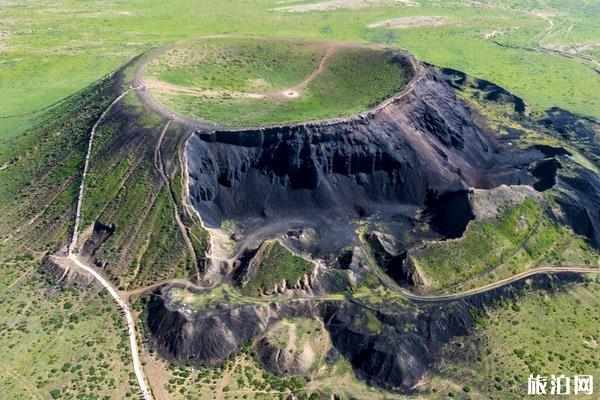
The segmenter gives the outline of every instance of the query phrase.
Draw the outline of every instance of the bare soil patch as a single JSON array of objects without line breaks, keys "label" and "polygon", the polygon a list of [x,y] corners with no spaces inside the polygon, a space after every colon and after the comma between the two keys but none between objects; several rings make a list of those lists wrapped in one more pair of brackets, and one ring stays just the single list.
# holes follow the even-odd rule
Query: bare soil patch
[{"label": "bare soil patch", "polygon": [[366,26],[370,28],[394,28],[399,29],[421,27],[432,27],[446,25],[449,23],[448,18],[440,16],[415,16],[413,17],[403,17],[376,22]]},{"label": "bare soil patch", "polygon": [[284,12],[296,12],[319,11],[325,11],[339,9],[358,9],[380,4],[385,2],[382,0],[330,0],[316,3],[292,5],[288,6],[274,8],[273,11]]},{"label": "bare soil patch", "polygon": [[227,97],[232,98],[240,98],[261,99],[266,97],[266,94],[231,91],[227,90],[214,90],[185,87],[160,81],[153,79],[146,79],[145,84],[147,88],[157,93],[170,94],[185,94],[193,96],[215,99]]},{"label": "bare soil patch", "polygon": [[592,42],[580,43],[576,44],[568,43],[552,43],[544,44],[544,47],[551,50],[559,51],[575,55],[582,52],[591,51],[595,49],[596,47],[600,47],[600,41],[590,41]]}]

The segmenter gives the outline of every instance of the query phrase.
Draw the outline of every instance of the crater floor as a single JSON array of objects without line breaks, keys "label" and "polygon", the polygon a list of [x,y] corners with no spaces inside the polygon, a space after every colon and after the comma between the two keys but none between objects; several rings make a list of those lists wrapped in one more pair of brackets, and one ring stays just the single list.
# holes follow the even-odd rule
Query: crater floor
[{"label": "crater floor", "polygon": [[184,117],[211,122],[227,126],[256,126],[285,124],[346,116],[358,113],[379,103],[402,90],[414,75],[409,56],[402,50],[337,42],[250,38],[244,37],[212,37],[182,42],[168,48],[149,63],[144,74],[144,83],[156,100],[173,112]]}]

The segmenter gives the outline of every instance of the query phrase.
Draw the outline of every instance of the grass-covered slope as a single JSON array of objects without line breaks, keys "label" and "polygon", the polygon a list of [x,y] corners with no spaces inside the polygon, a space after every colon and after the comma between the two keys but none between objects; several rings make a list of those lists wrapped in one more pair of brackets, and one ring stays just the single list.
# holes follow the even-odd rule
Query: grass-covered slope
[{"label": "grass-covered slope", "polygon": [[[412,264],[422,276],[430,288],[443,289],[466,283],[476,277],[480,279],[477,286],[539,266],[560,266],[566,262],[570,265],[586,267],[598,267],[597,262],[598,253],[589,247],[583,239],[573,234],[568,228],[557,223],[548,216],[543,205],[538,204],[532,198],[527,198],[524,202],[513,207],[500,214],[496,219],[479,222],[471,221],[462,238],[436,242],[427,242],[420,248],[410,252],[408,263]],[[477,275],[488,272],[485,278]]]},{"label": "grass-covered slope", "polygon": [[4,399],[43,399],[108,398],[112,399],[135,398],[139,390],[136,384],[130,359],[129,343],[124,320],[113,301],[103,288],[94,285],[86,288],[63,287],[41,267],[40,262],[31,255],[24,256],[17,246],[2,244],[0,248],[0,345],[2,356],[0,360],[0,396]]},{"label": "grass-covered slope", "polygon": [[[84,197],[82,219],[82,236],[95,243],[87,249],[87,254],[106,267],[109,277],[121,288],[138,287],[164,279],[175,278],[188,278],[195,281],[204,256],[205,234],[197,221],[184,212],[181,198],[182,176],[178,150],[184,131],[177,127],[167,127],[167,120],[141,108],[135,93],[131,92],[126,98],[107,114],[97,131],[92,152]],[[104,236],[92,228],[96,222],[112,229],[110,235]],[[193,252],[186,244],[184,235],[176,220],[176,213],[182,221],[185,232],[192,242]],[[80,244],[86,249],[83,239]]]},{"label": "grass-covered slope", "polygon": [[112,100],[114,91],[112,78],[105,78],[75,95],[66,99],[33,120],[30,128],[23,133],[19,140],[4,141],[3,146],[0,173],[0,228],[3,238],[14,243],[24,243],[30,250],[42,252],[55,249],[65,244],[70,236],[74,220],[76,199],[89,132],[95,121]]},{"label": "grass-covered slope", "polygon": [[[131,365],[131,357],[125,323],[112,300],[102,287],[93,284],[84,288],[66,288],[50,275],[41,262],[45,254],[64,251],[72,235],[77,199],[90,131],[110,104],[128,86],[121,71],[104,78],[82,91],[64,100],[32,119],[30,127],[16,140],[4,140],[1,154],[0,183],[0,289],[2,304],[0,323],[0,346],[4,352],[0,365],[0,397],[19,399],[42,398],[128,398],[137,396],[139,391]],[[156,145],[165,122],[136,109],[135,95],[132,91],[125,99],[114,106],[101,121],[96,132],[84,194],[80,250],[87,238],[98,237],[92,228],[97,221],[112,229],[112,234],[101,241],[93,254],[81,252],[93,264],[116,285],[141,285],[165,277],[189,278],[196,269],[196,260],[191,259],[175,223],[175,209],[181,208],[181,196],[174,195],[181,191],[178,148],[181,131],[166,131],[160,146]],[[181,217],[195,237],[196,254],[203,256],[204,232],[195,222]],[[162,155],[162,163],[171,179],[168,186],[161,177],[154,160],[157,146]]]},{"label": "grass-covered slope", "polygon": [[146,71],[146,84],[156,98],[172,111],[188,117],[229,125],[250,126],[280,124],[351,115],[374,105],[402,89],[412,75],[408,62],[399,51],[329,42],[225,37],[223,38],[208,38],[184,42],[171,48],[151,62]]},{"label": "grass-covered slope", "polygon": [[292,253],[285,247],[276,241],[272,241],[265,244],[258,253],[254,272],[250,276],[243,284],[243,292],[248,295],[259,295],[267,289],[271,289],[285,281],[291,285],[295,284],[299,279],[312,272],[314,268],[313,263],[303,258]]},{"label": "grass-covered slope", "polygon": [[490,399],[522,398],[527,389],[527,377],[531,374],[549,375],[553,374],[598,376],[600,372],[600,353],[598,349],[600,318],[596,311],[600,305],[600,281],[596,278],[595,282],[569,285],[562,290],[549,294],[543,291],[531,291],[526,297],[515,302],[504,300],[496,308],[480,318],[478,327],[473,335],[457,339],[444,350],[445,361],[439,365],[440,375],[455,382],[458,388],[447,388],[440,390],[444,395],[450,391],[467,396],[465,392],[459,388],[466,387],[471,394],[478,393]]},{"label": "grass-covered slope", "polygon": [[[188,278],[196,276],[198,263],[203,262],[205,235],[198,223],[181,211],[181,174],[178,152],[182,131],[176,128],[167,130],[158,144],[166,121],[155,115],[142,111],[136,98],[135,91],[131,92],[109,110],[99,123],[90,156],[90,166],[84,189],[79,249],[84,249],[89,238],[97,241],[84,254],[106,268],[106,274],[120,287],[138,286],[173,277]],[[75,210],[90,131],[111,102],[129,86],[124,73],[117,72],[59,103],[39,116],[17,141],[7,141],[2,153],[2,166],[0,170],[0,208],[0,232],[4,240],[22,247],[23,251],[41,256],[46,252],[64,250],[71,237],[75,218]],[[195,252],[191,252],[186,246],[180,230],[175,222],[176,211],[190,231]],[[100,237],[93,228],[97,221],[113,231],[108,237]],[[167,186],[159,170],[157,150],[162,155],[160,166],[170,178]]]}]

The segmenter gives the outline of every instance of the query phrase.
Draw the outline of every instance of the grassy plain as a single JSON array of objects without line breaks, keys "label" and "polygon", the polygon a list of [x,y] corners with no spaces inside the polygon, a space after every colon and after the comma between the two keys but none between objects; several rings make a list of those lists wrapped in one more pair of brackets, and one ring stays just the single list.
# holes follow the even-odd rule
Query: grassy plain
[{"label": "grassy plain", "polygon": [[85,289],[60,287],[55,279],[40,270],[39,261],[30,255],[20,256],[17,248],[2,245],[0,249],[0,345],[2,352],[0,363],[0,397],[7,399],[111,399],[136,398],[138,391],[130,359],[129,344],[124,320],[109,295],[100,287],[92,286]]},{"label": "grassy plain", "polygon": [[486,398],[493,399],[521,398],[526,391],[527,377],[531,374],[549,375],[554,374],[597,376],[600,372],[600,353],[598,349],[600,318],[596,311],[600,305],[600,281],[584,284],[572,284],[552,294],[533,290],[524,298],[515,302],[505,300],[498,308],[489,311],[487,317],[480,320],[480,325],[472,336],[458,339],[446,347],[445,354],[450,359],[439,367],[442,375],[460,384],[471,386],[473,392],[478,391]]},{"label": "grassy plain", "polygon": [[[173,41],[198,35],[217,34],[241,34],[347,40],[368,43],[383,43],[403,47],[425,61],[458,69],[502,85],[539,109],[557,105],[575,112],[599,117],[600,89],[596,74],[580,56],[569,57],[540,49],[537,42],[580,45],[598,42],[600,29],[594,19],[599,7],[597,3],[568,0],[550,2],[491,1],[485,8],[478,8],[469,1],[446,2],[439,0],[416,0],[417,7],[403,4],[367,7],[356,10],[346,9],[292,13],[272,11],[278,5],[275,0],[237,1],[235,5],[204,0],[191,3],[181,0],[169,2],[135,0],[128,2],[72,2],[68,1],[27,3],[9,2],[3,5],[1,21],[3,26],[0,47],[0,116],[18,116],[0,119],[0,138],[20,140],[17,135],[29,126],[32,113],[76,92],[141,52]],[[367,24],[398,17],[429,15],[448,17],[450,24],[443,26],[406,29],[367,28]],[[598,46],[582,51],[585,56],[598,58]],[[548,32],[550,18],[555,27]]]}]

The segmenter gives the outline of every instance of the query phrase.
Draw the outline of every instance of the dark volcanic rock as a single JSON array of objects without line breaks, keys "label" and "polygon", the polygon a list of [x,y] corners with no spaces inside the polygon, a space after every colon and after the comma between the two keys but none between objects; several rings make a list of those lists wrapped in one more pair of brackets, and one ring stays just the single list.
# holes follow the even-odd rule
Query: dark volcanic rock
[{"label": "dark volcanic rock", "polygon": [[561,134],[564,139],[571,140],[573,139],[584,140],[595,142],[596,140],[595,130],[597,131],[599,127],[598,122],[588,118],[583,118],[566,110],[556,107],[552,107],[546,111],[546,116],[537,121],[541,124],[554,130]]},{"label": "dark volcanic rock", "polygon": [[446,237],[451,238],[457,238],[461,237],[469,221],[475,219],[469,200],[469,193],[467,190],[445,193],[439,196],[434,193],[429,194],[426,204],[426,213],[430,215],[430,223],[432,228]]},{"label": "dark volcanic rock", "polygon": [[197,364],[208,365],[214,365],[240,349],[245,342],[263,333],[270,316],[269,309],[258,309],[250,305],[242,307],[192,314],[172,307],[160,296],[152,296],[148,306],[148,313],[147,324],[160,353],[167,358],[179,360],[183,362],[191,361]]},{"label": "dark volcanic rock", "polygon": [[[394,391],[408,393],[419,380],[439,359],[439,351],[455,337],[469,334],[479,317],[504,299],[515,300],[529,291],[536,290],[557,291],[567,283],[584,281],[583,276],[573,273],[566,272],[553,275],[538,275],[520,280],[496,289],[456,300],[429,302],[387,302],[377,309],[352,299],[340,302],[332,301],[319,302],[292,300],[269,306],[244,305],[232,308],[224,307],[192,313],[175,307],[160,296],[152,296],[148,306],[147,322],[155,344],[163,357],[197,365],[214,365],[240,350],[241,346],[262,336],[274,322],[286,317],[311,317],[318,316],[323,319],[335,349],[349,361],[359,377],[371,385]],[[281,357],[280,350],[266,341],[258,341],[259,360],[269,365],[272,370],[295,373],[294,363]]]},{"label": "dark volcanic rock", "polygon": [[561,222],[572,227],[575,232],[588,238],[591,245],[600,249],[600,177],[591,170],[584,168],[578,168],[574,176],[563,175],[558,177],[557,193],[556,198],[562,212],[557,218]]},{"label": "dark volcanic rock", "polygon": [[476,89],[482,94],[483,99],[496,102],[513,104],[515,113],[524,113],[527,108],[523,99],[509,92],[505,89],[489,81],[469,76],[465,73],[451,68],[441,68],[428,64],[432,68],[439,70],[442,77],[449,85],[458,90],[463,90],[468,87]]},{"label": "dark volcanic rock", "polygon": [[[173,359],[181,362],[213,366],[227,358],[230,354],[239,352],[244,344],[262,335],[270,325],[283,316],[307,316],[315,314],[311,302],[291,301],[282,305],[260,306],[249,304],[238,306],[223,305],[215,309],[192,312],[171,303],[160,291],[152,296],[147,307],[147,325],[152,336],[153,341],[162,357]],[[169,290],[163,289],[165,295]]]},{"label": "dark volcanic rock", "polygon": [[[412,388],[437,359],[439,351],[455,337],[468,334],[476,323],[476,318],[485,312],[486,308],[495,306],[502,298],[515,299],[530,290],[541,289],[552,291],[558,290],[560,284],[582,281],[582,276],[572,273],[563,273],[555,276],[541,275],[520,280],[510,285],[459,300],[428,304],[424,303],[412,303],[404,307],[390,303],[388,309],[376,310],[354,301],[339,303],[330,302],[323,306],[322,314],[331,335],[332,343],[350,362],[360,378],[372,385],[399,392],[410,392]],[[366,313],[371,313],[370,319],[377,318],[378,323],[365,324]]]},{"label": "dark volcanic rock", "polygon": [[556,177],[558,169],[562,167],[561,163],[554,158],[549,159],[541,161],[531,170],[532,175],[539,179],[533,185],[534,188],[539,191],[544,191],[549,189],[553,187],[556,183]]},{"label": "dark volcanic rock", "polygon": [[96,252],[109,237],[113,234],[115,230],[115,226],[108,226],[104,224],[97,220],[94,224],[93,231],[91,237],[85,241],[81,251],[82,255],[89,256],[94,256]]},{"label": "dark volcanic rock", "polygon": [[366,238],[377,264],[383,268],[385,272],[401,285],[418,286],[423,284],[423,280],[416,270],[412,266],[405,262],[407,255],[406,251],[397,252],[397,246],[394,241],[394,237],[374,231],[368,234]]},{"label": "dark volcanic rock", "polygon": [[248,231],[286,219],[297,219],[324,230],[329,246],[339,249],[356,239],[352,220],[376,214],[382,219],[390,219],[401,205],[423,205],[429,192],[441,197],[446,192],[459,192],[469,187],[488,188],[501,184],[532,183],[532,179],[521,166],[540,156],[540,152],[509,150],[497,143],[493,135],[474,123],[470,110],[456,98],[454,90],[431,70],[425,70],[409,91],[381,107],[356,117],[326,122],[236,131],[196,132],[186,143],[186,157],[189,171],[191,200],[209,226],[218,226],[223,219],[235,220],[248,227]]}]

